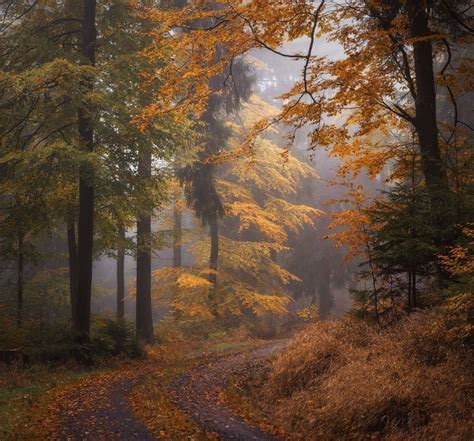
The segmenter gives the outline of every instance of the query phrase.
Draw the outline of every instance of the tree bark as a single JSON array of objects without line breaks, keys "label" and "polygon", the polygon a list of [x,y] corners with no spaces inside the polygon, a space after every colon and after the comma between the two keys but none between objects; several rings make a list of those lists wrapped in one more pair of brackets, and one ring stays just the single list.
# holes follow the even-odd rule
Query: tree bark
[{"label": "tree bark", "polygon": [[21,327],[23,323],[23,306],[24,300],[23,296],[24,286],[24,238],[23,233],[19,232],[18,235],[18,245],[17,268],[17,323],[18,327]]},{"label": "tree bark", "polygon": [[173,243],[173,267],[178,268],[182,266],[182,244],[181,246],[182,238],[182,217],[180,212],[175,206],[174,211],[174,232]]},{"label": "tree bark", "polygon": [[67,225],[67,238],[68,248],[69,270],[70,297],[71,311],[71,315],[73,323],[77,322],[76,321],[77,307],[77,274],[78,266],[77,245],[76,240],[75,225],[74,221],[70,221]]},{"label": "tree bark", "polygon": [[119,232],[121,241],[119,246],[117,250],[117,261],[116,259],[117,267],[116,275],[117,281],[117,321],[123,321],[124,319],[125,283],[125,251],[123,243],[125,239],[125,230],[121,227]]},{"label": "tree bark", "polygon": [[[92,279],[93,247],[94,221],[94,204],[93,169],[90,164],[81,166],[79,186],[79,213],[78,236],[78,272],[77,295],[77,312],[74,324],[74,328],[80,341],[88,342],[90,338],[90,314]],[[89,65],[95,65],[96,27],[96,0],[83,0],[84,7],[82,25],[82,52]],[[94,144],[93,120],[85,109],[79,109],[78,118],[79,135],[83,144],[83,149],[87,152],[93,152]]]},{"label": "tree bark", "polygon": [[415,125],[420,147],[421,159],[423,172],[429,193],[434,216],[437,221],[442,223],[446,209],[446,198],[449,192],[446,168],[442,160],[438,137],[438,131],[436,109],[436,94],[433,63],[433,53],[431,40],[426,38],[431,36],[425,2],[418,0],[409,0],[407,4],[408,16],[410,21],[411,37],[417,39],[413,44],[413,51],[416,89],[415,108],[416,112]]},{"label": "tree bark", "polygon": [[[137,221],[137,263],[136,308],[136,331],[137,341],[139,345],[150,343],[154,342],[151,293],[151,216],[147,211],[139,214]],[[138,170],[139,177],[145,179],[151,178],[152,155],[150,151],[142,153],[139,161]]]}]

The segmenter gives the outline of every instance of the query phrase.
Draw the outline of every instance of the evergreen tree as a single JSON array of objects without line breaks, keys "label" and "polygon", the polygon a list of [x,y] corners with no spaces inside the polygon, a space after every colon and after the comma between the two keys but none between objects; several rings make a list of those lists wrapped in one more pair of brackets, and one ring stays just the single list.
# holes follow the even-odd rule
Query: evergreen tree
[{"label": "evergreen tree", "polygon": [[379,302],[388,299],[393,303],[395,300],[406,299],[405,304],[409,310],[420,306],[419,297],[422,281],[430,279],[436,272],[437,255],[441,250],[436,244],[435,230],[431,227],[430,218],[431,214],[429,195],[426,188],[414,188],[409,184],[398,184],[392,189],[383,193],[383,199],[377,200],[373,206],[367,211],[373,227],[369,235],[369,241],[372,252],[372,260],[379,278],[383,282],[379,288]]}]

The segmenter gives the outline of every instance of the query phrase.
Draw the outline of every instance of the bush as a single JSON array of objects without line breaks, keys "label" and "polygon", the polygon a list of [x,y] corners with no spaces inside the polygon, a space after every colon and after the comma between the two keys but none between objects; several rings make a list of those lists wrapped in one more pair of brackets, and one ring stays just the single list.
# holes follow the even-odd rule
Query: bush
[{"label": "bush", "polygon": [[121,322],[108,318],[94,318],[92,325],[92,333],[93,337],[90,345],[84,345],[78,344],[72,331],[70,322],[66,321],[54,323],[47,323],[25,319],[21,327],[17,326],[16,321],[6,316],[0,318],[5,325],[4,332],[0,333],[0,349],[20,349],[24,362],[28,365],[39,363],[59,363],[77,360],[86,360],[91,357],[97,358],[121,355],[134,356],[136,352],[134,329],[129,323]]},{"label": "bush", "polygon": [[290,321],[290,315],[282,315],[280,316],[272,314],[266,314],[258,317],[248,317],[245,323],[251,335],[256,338],[263,339],[274,339],[287,337],[295,323]]},{"label": "bush", "polygon": [[261,405],[265,415],[273,415],[283,430],[302,439],[400,439],[473,440],[471,397],[474,391],[472,365],[474,359],[471,345],[466,345],[465,333],[451,333],[452,311],[446,308],[439,308],[434,311],[420,312],[409,316],[390,328],[381,330],[350,317],[332,322],[323,322],[309,326],[297,335],[275,361],[263,390],[265,399]]},{"label": "bush", "polygon": [[132,356],[137,355],[137,348],[135,342],[134,331],[133,327],[129,322],[123,321],[119,321],[109,318],[96,318],[94,322],[92,345],[92,352],[95,357],[104,357],[121,355]]}]

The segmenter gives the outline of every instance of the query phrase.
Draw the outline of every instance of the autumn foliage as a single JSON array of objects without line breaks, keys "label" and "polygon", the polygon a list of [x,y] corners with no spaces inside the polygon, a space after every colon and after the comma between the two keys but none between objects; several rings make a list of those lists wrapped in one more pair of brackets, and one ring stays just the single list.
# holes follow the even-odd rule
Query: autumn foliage
[{"label": "autumn foliage", "polygon": [[[134,410],[162,438],[208,436],[177,410],[168,393],[183,372],[212,354],[223,358],[222,347],[238,350],[299,331],[275,360],[249,366],[239,380],[244,402],[264,420],[266,427],[289,439],[472,439],[474,264],[473,130],[474,46],[473,6],[469,0],[30,0],[0,1],[0,356],[1,385],[14,373],[6,399],[0,399],[0,422],[6,421],[35,394],[22,392],[24,371],[42,364],[73,370],[114,359],[113,371],[71,385],[51,399],[50,436],[66,436],[90,423],[100,438],[119,434],[113,424],[128,432],[128,395],[135,383],[144,383],[132,393]],[[31,438],[24,411],[0,436]],[[140,356],[152,358],[153,366],[141,359],[125,370],[117,359]],[[96,406],[112,410],[110,427],[98,421]],[[211,405],[223,386],[204,390]],[[37,385],[48,392],[56,370]]]}]

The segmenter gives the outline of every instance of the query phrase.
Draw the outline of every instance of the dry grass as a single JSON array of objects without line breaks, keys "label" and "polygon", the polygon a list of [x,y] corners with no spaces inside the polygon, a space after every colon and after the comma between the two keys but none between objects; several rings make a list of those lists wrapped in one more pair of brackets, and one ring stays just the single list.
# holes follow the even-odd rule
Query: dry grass
[{"label": "dry grass", "polygon": [[274,363],[263,389],[252,391],[263,415],[271,415],[279,430],[287,433],[289,439],[321,440],[348,439],[433,440],[474,440],[473,415],[473,374],[472,370],[473,352],[464,332],[448,332],[449,317],[442,310],[414,314],[389,329],[379,331],[353,319],[344,319],[332,322],[323,322],[310,326],[298,334]]}]

